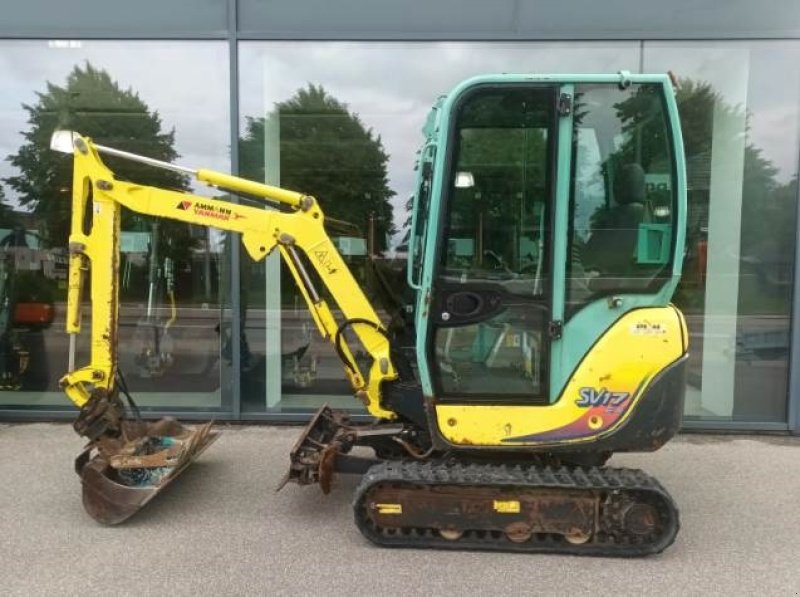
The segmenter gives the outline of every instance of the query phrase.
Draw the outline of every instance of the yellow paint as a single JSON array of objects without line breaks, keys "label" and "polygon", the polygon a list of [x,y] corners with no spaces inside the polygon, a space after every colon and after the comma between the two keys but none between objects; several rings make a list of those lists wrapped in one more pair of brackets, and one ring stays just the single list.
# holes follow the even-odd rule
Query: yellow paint
[{"label": "yellow paint", "polygon": [[379,503],[375,504],[378,514],[393,515],[398,515],[402,514],[402,504]]},{"label": "yellow paint", "polygon": [[[105,166],[90,139],[82,138],[85,151],[74,150],[73,198],[70,240],[69,281],[66,328],[68,333],[79,333],[81,326],[81,293],[87,268],[91,277],[91,352],[89,364],[65,375],[60,382],[70,399],[80,408],[87,402],[92,386],[113,390],[116,365],[116,334],[118,319],[118,293],[120,214],[122,206],[138,213],[239,233],[245,248],[254,260],[264,259],[277,245],[299,287],[303,287],[300,274],[289,259],[288,247],[293,246],[304,253],[333,297],[345,319],[358,318],[380,323],[379,318],[324,229],[324,214],[315,199],[303,194],[208,170],[198,170],[197,179],[210,185],[248,194],[295,208],[288,212],[262,209],[194,195],[116,180],[112,171]],[[371,326],[357,325],[351,328],[374,362],[366,379],[352,357],[353,370],[344,368],[357,394],[363,396],[369,413],[380,418],[393,419],[396,415],[380,405],[380,383],[397,378],[390,359],[388,339]],[[307,292],[302,292],[316,324],[324,338],[333,343],[338,324],[324,299],[314,302]],[[90,189],[93,203],[91,231],[85,235],[82,226]],[[351,349],[343,343],[343,353],[352,358]]]},{"label": "yellow paint", "polygon": [[[587,412],[587,408],[577,405],[581,388],[592,388],[631,393],[632,404],[617,422],[607,427],[609,418],[592,423],[598,432],[566,441],[573,442],[587,441],[611,431],[623,423],[634,409],[642,391],[653,377],[684,354],[686,349],[683,317],[676,308],[669,306],[633,310],[622,317],[597,341],[568,382],[561,396],[553,405],[538,405],[436,404],[436,416],[440,432],[450,442],[457,445],[506,446],[511,445],[540,445],[555,441],[516,441],[512,444],[503,441],[511,438],[552,432],[579,421]],[[631,332],[639,322],[661,327],[662,334],[636,334]],[[512,432],[507,431],[510,424]]]},{"label": "yellow paint", "polygon": [[301,193],[261,183],[206,169],[199,169],[196,175],[197,180],[211,186],[232,190],[253,196],[266,199],[298,209],[307,196]]},{"label": "yellow paint", "polygon": [[493,500],[493,508],[496,512],[509,514],[514,513],[520,513],[520,502],[517,500]]}]

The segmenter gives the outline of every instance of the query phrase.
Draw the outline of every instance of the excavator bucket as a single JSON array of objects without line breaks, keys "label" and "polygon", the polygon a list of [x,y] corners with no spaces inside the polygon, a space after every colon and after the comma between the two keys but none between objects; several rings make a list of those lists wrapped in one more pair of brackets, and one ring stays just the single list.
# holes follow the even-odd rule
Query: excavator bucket
[{"label": "excavator bucket", "polygon": [[171,483],[220,435],[211,430],[212,422],[193,428],[186,427],[172,419],[166,418],[152,423],[127,420],[123,421],[121,437],[116,439],[100,438],[90,443],[75,461],[75,468],[82,481],[84,508],[91,517],[102,524],[111,525],[119,524],[131,517]]}]

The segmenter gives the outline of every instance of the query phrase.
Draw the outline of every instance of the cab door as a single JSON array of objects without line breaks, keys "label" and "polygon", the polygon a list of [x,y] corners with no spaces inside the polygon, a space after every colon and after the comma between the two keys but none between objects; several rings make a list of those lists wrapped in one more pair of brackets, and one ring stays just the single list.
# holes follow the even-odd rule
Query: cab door
[{"label": "cab door", "polygon": [[[556,317],[562,324],[561,338],[551,355],[551,401],[556,401],[579,365],[599,339],[627,313],[645,307],[662,307],[668,305],[680,277],[685,221],[685,182],[680,131],[674,94],[666,76],[633,75],[630,79],[577,81],[573,85],[573,117],[568,134],[570,147],[567,196],[559,202],[559,245],[555,252],[563,254],[566,270],[563,283],[556,292],[563,298],[563,307]],[[629,332],[632,342],[640,335],[664,334],[668,331],[643,320]],[[599,392],[621,382],[619,376],[608,375],[605,384],[593,389]]]},{"label": "cab door", "polygon": [[504,401],[524,403],[548,402],[551,340],[559,334],[553,323],[553,223],[556,186],[558,119],[565,111],[560,86],[543,83],[480,83],[461,93],[451,106],[440,185],[440,205],[434,268],[430,282],[428,322],[425,329],[428,371],[436,400],[461,402]]}]

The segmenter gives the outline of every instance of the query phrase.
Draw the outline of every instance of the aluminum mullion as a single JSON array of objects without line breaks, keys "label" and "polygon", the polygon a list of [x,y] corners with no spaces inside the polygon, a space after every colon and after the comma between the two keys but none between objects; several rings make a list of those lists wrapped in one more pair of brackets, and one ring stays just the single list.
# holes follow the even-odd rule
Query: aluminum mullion
[{"label": "aluminum mullion", "polygon": [[[232,417],[237,421],[241,416],[241,338],[242,332],[240,274],[240,242],[237,234],[234,242],[229,243],[230,251],[230,260],[231,344],[231,409]],[[228,0],[227,5],[228,29],[229,72],[230,162],[231,173],[239,175],[239,153],[238,149],[239,133],[239,91],[237,21],[237,0]],[[238,203],[238,198],[234,195],[231,200]]]}]

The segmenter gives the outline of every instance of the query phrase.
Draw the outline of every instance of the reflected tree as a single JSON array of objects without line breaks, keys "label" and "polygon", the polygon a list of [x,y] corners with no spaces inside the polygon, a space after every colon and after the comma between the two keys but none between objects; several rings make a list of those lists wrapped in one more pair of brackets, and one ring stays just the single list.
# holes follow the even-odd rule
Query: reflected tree
[{"label": "reflected tree", "polygon": [[[276,105],[280,130],[280,185],[319,197],[327,216],[346,221],[366,230],[371,213],[374,218],[376,250],[385,250],[387,235],[394,233],[391,200],[395,193],[388,186],[387,162],[389,158],[384,149],[380,136],[364,124],[356,113],[350,111],[346,105],[332,96],[321,86],[309,84],[306,88],[300,89],[289,99]],[[259,181],[265,180],[265,117],[247,117],[244,136],[240,140],[240,171],[242,176]]]},{"label": "reflected tree", "polygon": [[689,197],[689,211],[687,225],[687,273],[679,288],[678,301],[685,307],[703,309],[704,293],[691,290],[698,282],[691,270],[705,267],[697,263],[699,248],[706,242],[711,179],[711,160],[713,151],[726,151],[726,140],[713,133],[714,122],[727,118],[745,119],[745,140],[742,189],[740,299],[739,310],[741,314],[764,312],[785,312],[790,298],[791,267],[795,235],[795,215],[797,194],[797,177],[786,183],[779,182],[779,171],[750,137],[751,113],[743,113],[742,106],[732,106],[708,82],[682,79],[677,90],[677,99],[685,148]]},{"label": "reflected tree", "polygon": [[11,207],[7,202],[3,188],[0,185],[0,228],[13,228],[19,224],[18,219],[15,215]]},{"label": "reflected tree", "polygon": [[[448,238],[454,242],[448,253],[447,266],[456,268],[471,267],[496,271],[496,275],[509,275],[536,266],[536,257],[532,252],[542,233],[543,209],[548,199],[549,183],[547,145],[547,132],[552,120],[552,98],[547,91],[514,90],[479,94],[464,104],[458,115],[457,176],[464,179],[451,190],[448,218]],[[458,249],[456,243],[464,240],[474,242],[474,247]]]},{"label": "reflected tree", "polygon": [[[163,130],[160,115],[146,104],[134,90],[124,88],[104,70],[96,68],[87,62],[72,69],[63,85],[47,82],[46,91],[37,93],[37,103],[23,106],[28,115],[28,129],[22,133],[24,142],[15,154],[6,158],[20,173],[4,180],[17,193],[20,204],[30,209],[42,223],[41,233],[51,246],[65,246],[70,224],[72,161],[65,155],[49,150],[51,132],[59,128],[72,129],[92,138],[99,143],[169,162],[179,157],[174,147],[176,132]],[[176,172],[160,170],[112,157],[103,158],[119,179],[179,190],[189,190],[188,178]],[[160,226],[161,243],[159,253],[177,260],[187,260],[194,241],[187,225],[173,222],[162,222]],[[125,211],[123,215],[123,228],[149,231],[145,218]]]}]

